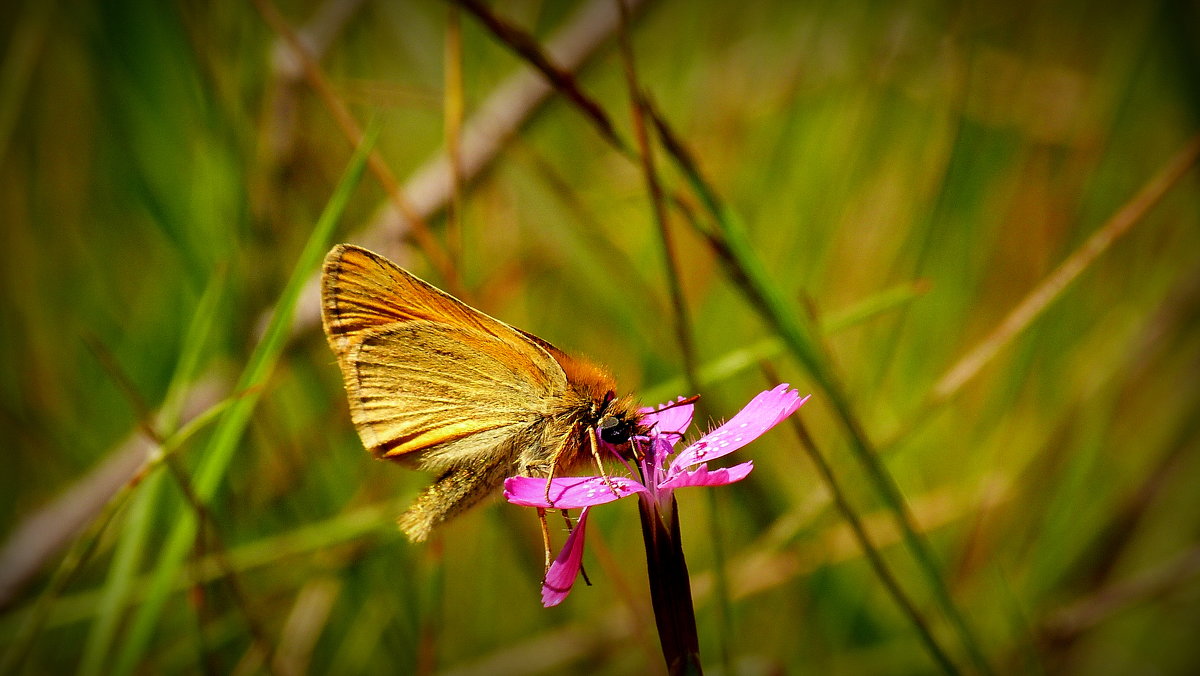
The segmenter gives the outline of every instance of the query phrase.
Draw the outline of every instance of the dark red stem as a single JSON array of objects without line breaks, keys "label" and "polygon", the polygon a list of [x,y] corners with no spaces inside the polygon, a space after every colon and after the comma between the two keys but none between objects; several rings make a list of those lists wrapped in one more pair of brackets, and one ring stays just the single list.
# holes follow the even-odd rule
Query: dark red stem
[{"label": "dark red stem", "polygon": [[690,587],[690,581],[683,552],[677,515],[677,506],[673,495],[664,509],[651,497],[642,494],[638,502],[646,551],[649,582],[653,607],[663,653],[670,674],[702,674],[695,617]]}]

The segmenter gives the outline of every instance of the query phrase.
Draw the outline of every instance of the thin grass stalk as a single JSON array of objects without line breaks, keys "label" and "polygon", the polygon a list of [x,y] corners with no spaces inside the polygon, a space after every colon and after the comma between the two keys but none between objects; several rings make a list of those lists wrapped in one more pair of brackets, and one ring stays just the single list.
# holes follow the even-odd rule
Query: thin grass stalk
[{"label": "thin grass stalk", "polygon": [[[836,333],[856,326],[906,305],[924,293],[926,285],[920,282],[899,285],[867,298],[843,310],[823,318],[819,326],[823,334]],[[776,336],[771,336],[698,365],[697,376],[702,387],[711,385],[756,367],[759,363],[783,353],[787,346]],[[643,390],[645,401],[662,401],[689,387],[685,379],[680,376]]]},{"label": "thin grass stalk", "polygon": [[[194,566],[195,562],[209,556],[216,562],[228,587],[235,606],[245,622],[254,646],[262,654],[267,671],[273,673],[276,647],[268,637],[263,625],[251,611],[249,600],[236,570],[230,565],[226,552],[226,548],[217,528],[217,522],[203,498],[198,495],[186,473],[172,457],[165,457],[164,461],[172,478],[182,493],[187,504],[199,519],[195,539],[195,555],[190,563]],[[204,618],[199,612],[205,607],[202,603],[197,610],[199,626],[202,631]],[[205,539],[206,532],[212,540],[211,546]],[[194,585],[198,587],[203,584],[198,582]]]},{"label": "thin grass stalk", "polygon": [[419,627],[418,638],[416,668],[415,673],[419,676],[429,676],[437,671],[438,663],[438,647],[444,617],[443,606],[445,598],[446,582],[444,559],[444,541],[439,533],[430,542],[425,554],[428,570],[422,577],[426,581],[419,599],[418,608],[420,615],[415,624]]},{"label": "thin grass stalk", "polygon": [[577,85],[574,75],[568,70],[560,68],[547,56],[536,39],[526,32],[502,19],[477,0],[452,0],[477,18],[482,24],[520,56],[544,74],[554,88],[559,91],[586,116],[605,139],[616,146],[629,150],[615,132],[615,128],[604,109]]},{"label": "thin grass stalk", "polygon": [[[140,426],[149,439],[159,448],[165,447],[166,439],[158,430],[149,408],[131,381],[120,367],[112,353],[96,339],[88,338],[87,343],[102,365],[128,400],[134,410]],[[214,554],[219,562],[225,563],[211,514],[192,490],[189,481],[170,455],[161,455],[162,459],[181,488],[188,501],[200,516],[203,523],[208,523],[213,529],[213,535],[218,545]],[[250,612],[235,574],[226,567],[226,575],[238,609],[246,621],[254,641],[269,655],[272,651],[260,624]],[[204,544],[202,536],[197,536],[197,548],[203,550]],[[133,560],[126,559],[120,563],[125,567],[137,564]],[[215,294],[210,303],[215,303]],[[211,307],[200,308],[211,311]],[[197,558],[204,554],[201,550]],[[167,413],[175,413],[169,409]]]},{"label": "thin grass stalk", "polygon": [[[121,614],[127,604],[132,582],[144,553],[144,545],[153,520],[151,516],[156,508],[163,476],[154,472],[143,484],[121,532],[98,613],[85,642],[79,671],[86,676],[100,673],[107,659]],[[178,361],[167,389],[167,394],[156,421],[158,429],[174,429],[178,427],[184,399],[199,370],[202,354],[209,340],[217,315],[216,309],[225,280],[225,275],[223,269],[212,276],[196,307],[185,336]]]},{"label": "thin grass stalk", "polygon": [[[497,39],[541,73],[548,83],[578,109],[619,154],[637,165],[641,160],[639,154],[616,133],[614,125],[603,107],[581,89],[571,71],[558,66],[532,35],[495,14],[476,0],[447,0],[462,6],[474,15],[484,27],[489,29]],[[699,233],[704,229],[694,218],[694,214],[683,194],[675,191],[671,196],[671,203],[679,209]],[[638,4],[627,0],[621,0],[618,8],[628,10],[628,4]]]},{"label": "thin grass stalk", "polygon": [[[949,203],[953,183],[952,175],[957,157],[967,146],[964,142],[965,128],[969,125],[966,113],[967,97],[972,90],[968,85],[979,57],[968,53],[952,60],[947,109],[950,113],[946,121],[950,128],[944,150],[930,162],[930,176],[936,176],[937,189],[924,210],[924,218],[920,224],[912,227],[910,231],[920,237],[910,268],[901,268],[903,258],[895,257],[882,279],[919,274],[924,268],[934,242],[932,234],[936,223]],[[878,388],[896,362],[895,355],[910,317],[909,313],[902,313],[887,327],[879,350],[874,360],[876,364],[869,375],[872,388]],[[958,11],[960,16],[955,22],[960,27],[961,15],[970,10],[963,4]]]},{"label": "thin grass stalk", "polygon": [[120,534],[109,570],[108,578],[102,589],[102,597],[95,620],[89,630],[78,672],[83,676],[93,676],[102,673],[113,642],[120,617],[129,601],[133,581],[140,563],[145,555],[145,547],[148,533],[159,498],[163,480],[162,473],[154,473],[143,482],[134,499]]},{"label": "thin grass stalk", "polygon": [[[644,267],[606,235],[604,224],[591,207],[581,198],[576,186],[571,184],[532,144],[515,143],[513,148],[527,164],[546,189],[560,201],[557,210],[563,214],[563,225],[570,228],[595,260],[604,261],[606,269],[621,271],[620,282],[625,305],[634,316],[642,316],[648,312],[661,312],[661,304],[658,298],[659,289],[647,279]],[[680,388],[672,392],[671,396],[681,391],[685,384],[681,377]]]},{"label": "thin grass stalk", "polygon": [[[524,67],[520,67],[501,82],[481,101],[464,126],[462,159],[465,176],[468,182],[483,172],[512,140],[517,139],[521,128],[555,91],[544,78]],[[566,70],[582,69],[615,31],[618,18],[611,8],[611,0],[587,0],[576,8],[545,42],[547,49]],[[412,174],[404,187],[426,218],[445,208],[452,190],[448,161],[444,152],[438,152]],[[394,241],[402,235],[406,226],[401,215],[385,203],[362,235],[368,241]],[[649,4],[650,0],[627,0],[627,4],[639,10]]]},{"label": "thin grass stalk", "polygon": [[[1107,583],[1136,542],[1153,508],[1171,484],[1171,480],[1185,470],[1188,454],[1195,451],[1194,443],[1200,436],[1200,416],[1193,416],[1173,432],[1166,451],[1151,464],[1149,471],[1129,494],[1121,499],[1118,506],[1095,531],[1074,562],[1063,571],[1062,588],[1093,590]],[[1191,399],[1192,410],[1200,409],[1200,403],[1194,395]]]},{"label": "thin grass stalk", "polygon": [[656,664],[661,650],[655,636],[650,633],[653,611],[652,605],[648,603],[644,593],[634,590],[626,574],[628,569],[624,561],[619,561],[607,544],[601,529],[593,529],[587,536],[587,545],[604,574],[606,583],[611,585],[627,610],[631,624],[630,636],[639,644],[646,657],[648,666]]},{"label": "thin grass stalk", "polygon": [[[671,304],[673,324],[683,363],[683,369],[689,392],[701,394],[697,368],[697,359],[686,301],[683,291],[676,251],[663,192],[655,167],[654,151],[646,129],[645,110],[648,106],[644,92],[639,85],[629,30],[628,9],[622,0],[615,0],[621,18],[618,33],[623,68],[629,93],[632,124],[641,166],[661,244],[665,271]],[[735,636],[726,567],[726,560],[719,505],[716,495],[706,490],[709,513],[709,538],[714,557],[717,637],[717,646],[720,663],[726,673],[733,673],[729,637]]]},{"label": "thin grass stalk", "polygon": [[[1090,629],[1127,606],[1125,602],[1115,602],[1124,592],[1113,593],[1124,584],[1110,580],[1117,562],[1127,560],[1126,554],[1150,503],[1160,498],[1160,492],[1169,484],[1168,475],[1181,469],[1181,460],[1194,446],[1200,419],[1183,424],[1167,450],[1128,498],[1124,499],[1110,522],[1103,525],[1070,566],[1063,573],[1064,583],[1058,588],[1069,589],[1076,598],[1069,606],[1050,613],[1036,628],[1032,628],[1024,650],[1039,657],[1048,671],[1056,671],[1057,663],[1066,657]],[[1090,606],[1104,610],[1089,618],[1092,611],[1083,609]],[[1084,585],[1070,585],[1070,578],[1082,579]],[[1155,596],[1165,590],[1156,589]]]},{"label": "thin grass stalk", "polygon": [[[263,142],[255,163],[258,178],[252,177],[253,183],[261,185],[265,194],[269,184],[267,177],[295,160],[300,126],[293,112],[301,105],[300,100],[307,92],[306,76],[298,55],[293,55],[291,46],[285,38],[276,36],[269,47],[271,56],[270,69],[264,92],[265,96],[261,126]],[[315,62],[320,63],[359,12],[365,0],[321,0],[307,20],[293,31],[308,49],[308,56]],[[252,187],[251,202],[256,205],[265,201],[255,196],[260,190]]]},{"label": "thin grass stalk", "polygon": [[[958,668],[938,642],[925,619],[908,596],[872,541],[861,519],[846,495],[828,462],[799,416],[793,414],[789,420],[796,435],[833,499],[836,508],[848,525],[873,571],[913,625],[926,649],[946,674],[960,674]],[[761,367],[768,382],[779,382],[778,373],[768,364],[764,362]]]},{"label": "thin grass stalk", "polygon": [[[320,638],[330,629],[331,611],[338,601],[344,589],[344,580],[326,572],[304,582],[295,594],[295,599],[283,622],[280,632],[279,644],[273,659],[263,658],[264,666],[270,671],[290,676],[324,671],[313,666],[314,651]],[[336,670],[339,674],[344,673],[339,666]]]},{"label": "thin grass stalk", "polygon": [[5,159],[13,133],[17,126],[21,111],[28,101],[27,93],[50,28],[53,24],[51,20],[57,9],[57,3],[52,1],[29,3],[21,6],[21,14],[10,27],[7,48],[0,62],[0,163]]},{"label": "thin grass stalk", "polygon": [[[292,557],[327,550],[338,545],[376,535],[389,524],[394,524],[394,514],[405,506],[394,501],[387,501],[333,517],[280,535],[269,536],[231,549],[228,556],[230,566],[240,572],[258,568]],[[51,600],[45,619],[45,628],[60,627],[95,616],[101,598],[102,590],[90,590]],[[176,451],[182,443],[216,419],[233,400],[225,400],[200,416],[170,439],[161,453],[168,454]],[[30,621],[38,607],[24,608],[4,617],[0,636],[17,634]],[[139,604],[147,598],[152,572],[134,578],[131,593],[123,602],[127,605]],[[223,569],[210,557],[196,563],[194,581],[215,580],[224,574]],[[162,461],[162,456],[158,456],[135,481],[126,486],[109,504],[119,506],[144,478],[149,478]],[[173,592],[185,589],[188,582],[177,578],[172,588]],[[112,507],[107,506],[99,519],[107,518]]]},{"label": "thin grass stalk", "polygon": [[1027,294],[1021,300],[992,331],[948,368],[936,382],[910,419],[914,421],[912,428],[903,430],[889,437],[889,445],[911,434],[918,425],[932,417],[932,413],[949,402],[990,363],[997,357],[1001,350],[1023,332],[1057,300],[1069,286],[1120,238],[1129,232],[1187,174],[1200,158],[1200,134],[1189,139],[1182,148],[1097,230]]},{"label": "thin grass stalk", "polygon": [[831,404],[841,425],[850,438],[852,451],[864,469],[874,489],[884,500],[901,530],[905,544],[915,558],[934,594],[934,598],[954,627],[975,668],[986,675],[993,672],[973,632],[954,602],[932,551],[917,530],[903,494],[875,451],[832,365],[803,314],[794,312],[778,289],[771,281],[761,260],[754,251],[745,228],[735,214],[724,206],[688,152],[663,119],[654,111],[650,111],[665,149],[685,176],[713,219],[727,255],[721,257],[722,263],[731,268],[730,275],[750,301],[775,328],[796,357],[808,370]]},{"label": "thin grass stalk", "polygon": [[461,23],[458,8],[452,5],[447,8],[447,21],[444,54],[444,134],[451,175],[452,195],[448,209],[445,228],[445,240],[449,258],[456,267],[460,267],[463,253],[462,229],[463,219],[465,178],[462,163],[461,136],[464,119],[465,101],[463,75],[463,57]]},{"label": "thin grass stalk", "polygon": [[[204,525],[209,527],[215,544],[213,555],[222,567],[236,606],[246,622],[253,640],[269,662],[274,650],[259,622],[250,611],[249,606],[236,574],[227,564],[215,520],[202,499],[196,495],[187,476],[171,456],[163,456],[163,460],[184,496],[188,504],[200,518],[200,528],[196,537],[196,560],[202,558],[208,549],[204,539]],[[165,444],[165,437],[158,431],[149,408],[110,351],[97,340],[88,338],[87,342],[110,376],[129,401],[145,434],[160,448]],[[203,617],[198,617],[198,626],[203,627]],[[207,655],[202,645],[202,654]]]},{"label": "thin grass stalk", "polygon": [[638,84],[628,30],[627,10],[621,0],[615,0],[620,9],[622,18],[619,39],[626,80],[629,91],[632,123],[641,167],[652,209],[652,214],[660,239],[671,306],[673,323],[683,362],[684,373],[693,389],[697,387],[696,366],[696,356],[685,297],[680,279],[679,267],[662,188],[655,167],[654,153],[646,129],[644,111],[648,105]]},{"label": "thin grass stalk", "polygon": [[13,673],[27,657],[34,641],[50,616],[60,595],[95,550],[101,535],[131,497],[143,478],[179,448],[197,432],[213,421],[227,409],[232,400],[225,400],[195,418],[164,442],[155,457],[149,461],[143,471],[126,485],[104,507],[100,514],[74,542],[66,555],[31,609],[25,616],[9,649],[0,662],[0,674]]},{"label": "thin grass stalk", "polygon": [[1073,603],[1050,615],[1042,628],[1044,640],[1064,640],[1073,639],[1119,612],[1148,598],[1160,596],[1181,586],[1192,583],[1200,576],[1200,545],[1191,545],[1167,559],[1143,569],[1121,580],[1109,584],[1092,594]]},{"label": "thin grass stalk", "polygon": [[[361,148],[365,137],[361,126],[331,85],[319,66],[271,0],[253,0],[254,5],[267,24],[285,40],[301,64],[309,84],[318,95],[354,148]],[[433,234],[429,226],[404,195],[398,180],[380,154],[372,149],[367,160],[370,170],[393,203],[410,224],[412,236],[419,248],[445,281],[452,293],[461,298],[467,298],[466,290],[452,260]]]},{"label": "thin grass stalk", "polygon": [[[252,354],[239,380],[238,391],[260,387],[270,375],[282,353],[290,327],[295,306],[310,270],[316,268],[329,245],[333,231],[361,177],[379,132],[378,125],[372,125],[349,162],[347,169],[312,232],[282,293],[263,337]],[[113,674],[131,674],[147,648],[176,576],[197,528],[197,515],[192,512],[184,512],[171,532],[158,560],[150,585],[150,594],[134,618],[127,640],[122,647]],[[236,401],[220,422],[197,471],[194,486],[197,495],[205,501],[214,495],[239,443],[262,391],[256,388],[246,396]]]},{"label": "thin grass stalk", "polygon": [[[352,675],[368,673],[368,661],[381,636],[392,620],[394,610],[379,599],[373,599],[366,602],[348,624],[333,655],[330,664],[336,665],[342,675]],[[399,664],[395,667],[400,670]]]},{"label": "thin grass stalk", "polygon": [[0,674],[15,674],[29,657],[34,641],[40,633],[51,608],[53,602],[70,583],[84,563],[94,551],[99,541],[100,536],[116,512],[116,503],[110,503],[103,518],[95,520],[80,537],[76,539],[37,600],[31,613],[8,650],[0,661]]},{"label": "thin grass stalk", "polygon": [[[188,609],[190,618],[195,622],[191,628],[196,656],[205,673],[212,676],[223,672],[206,628],[217,621],[215,610],[210,602],[209,594],[203,583],[197,582],[197,562],[207,557],[209,552],[205,535],[209,532],[209,516],[206,510],[197,512],[200,520],[192,546],[192,552],[186,564],[187,575],[192,581],[188,595],[191,602]],[[237,615],[244,625],[250,624],[250,642],[244,653],[255,656],[256,671],[262,667],[265,642],[261,639],[253,622],[246,623],[245,607],[239,599],[235,602]],[[179,475],[178,464],[167,461],[168,473]],[[185,497],[190,506],[193,500]],[[275,674],[266,668],[267,673]],[[272,642],[271,649],[275,650]]]}]

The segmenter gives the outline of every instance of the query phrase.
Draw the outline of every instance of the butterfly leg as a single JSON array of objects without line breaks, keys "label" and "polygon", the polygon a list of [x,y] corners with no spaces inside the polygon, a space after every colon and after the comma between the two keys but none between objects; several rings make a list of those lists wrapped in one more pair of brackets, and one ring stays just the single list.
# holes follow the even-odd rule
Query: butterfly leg
[{"label": "butterfly leg", "polygon": [[536,509],[540,521],[542,536],[544,545],[545,573],[548,574],[551,563],[550,537],[549,528],[546,517],[546,510],[540,507]]},{"label": "butterfly leg", "polygon": [[552,485],[552,481],[555,475],[555,470],[557,466],[557,461],[560,453],[556,453],[551,460],[547,472],[545,490],[545,499],[547,504],[553,505],[554,503],[550,496]]},{"label": "butterfly leg", "polygon": [[[568,447],[570,438],[577,433],[577,427],[572,429],[569,433],[558,440],[557,447],[547,464],[547,470],[545,494],[546,504],[553,506],[554,503],[550,496],[552,486],[552,482],[561,459]],[[588,427],[587,434],[590,452],[595,461],[599,472],[606,486],[612,491],[613,495],[619,498],[625,496],[618,491],[605,469],[600,455],[595,428]]]},{"label": "butterfly leg", "polygon": [[[538,515],[541,525],[544,546],[545,566],[545,570],[544,575],[548,575],[552,561],[551,556],[549,525],[546,519],[546,508],[537,508]],[[574,531],[574,525],[569,514],[569,510],[559,510],[564,519],[568,535]],[[580,573],[586,585],[591,586],[592,584],[585,568],[580,564]]]},{"label": "butterfly leg", "polygon": [[550,496],[552,485],[552,481],[554,477],[560,460],[567,448],[568,440],[577,432],[573,427],[569,432],[558,440],[556,449],[548,463],[545,492],[545,501],[550,505],[554,504]]},{"label": "butterfly leg", "polygon": [[[568,534],[572,533],[574,529],[574,525],[569,514],[569,510],[564,509],[560,511],[565,521]],[[593,586],[583,564],[581,563],[579,570],[582,577],[587,586]]]}]

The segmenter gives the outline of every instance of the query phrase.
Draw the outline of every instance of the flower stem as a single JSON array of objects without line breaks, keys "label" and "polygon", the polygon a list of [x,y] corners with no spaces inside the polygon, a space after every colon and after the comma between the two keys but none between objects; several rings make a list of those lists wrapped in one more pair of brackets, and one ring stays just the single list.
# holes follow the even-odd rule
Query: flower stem
[{"label": "flower stem", "polygon": [[664,510],[652,497],[642,495],[638,501],[646,552],[649,583],[656,622],[664,658],[670,674],[702,674],[695,617],[686,562],[683,553],[675,498],[671,496]]}]

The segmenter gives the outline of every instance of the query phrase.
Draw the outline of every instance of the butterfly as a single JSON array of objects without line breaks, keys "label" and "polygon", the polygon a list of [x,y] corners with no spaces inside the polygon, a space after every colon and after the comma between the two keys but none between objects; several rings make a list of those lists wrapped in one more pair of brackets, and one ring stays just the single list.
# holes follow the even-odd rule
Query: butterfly
[{"label": "butterfly", "polygon": [[[339,244],[327,254],[322,271],[322,316],[325,333],[342,371],[352,421],[365,447],[375,455],[436,474],[436,479],[397,520],[411,541],[424,541],[437,526],[479,502],[512,475],[546,476],[548,494],[550,478],[592,460],[604,471],[600,454],[605,444],[628,454],[632,436],[644,433],[638,404],[630,395],[618,396],[614,377],[594,363],[567,354],[542,339],[489,316],[416,277],[380,255],[353,245]],[[543,517],[543,537],[548,537]]]}]

